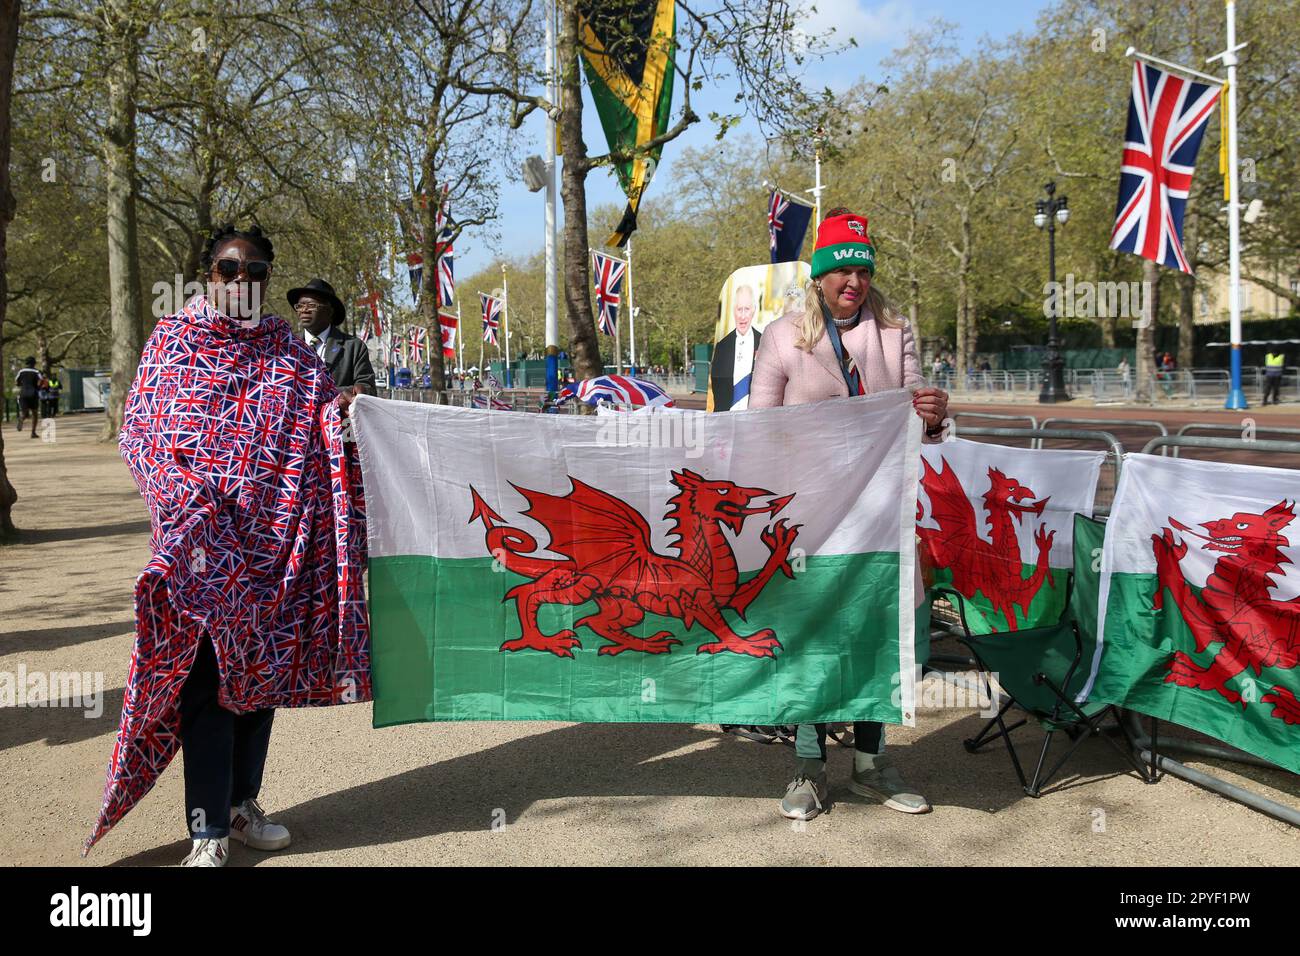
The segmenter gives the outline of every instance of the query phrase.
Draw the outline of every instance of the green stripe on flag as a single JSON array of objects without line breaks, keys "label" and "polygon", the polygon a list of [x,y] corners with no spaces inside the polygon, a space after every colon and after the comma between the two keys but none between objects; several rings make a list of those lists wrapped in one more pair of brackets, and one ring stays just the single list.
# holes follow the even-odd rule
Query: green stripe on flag
[{"label": "green stripe on flag", "polygon": [[[1017,604],[1014,611],[1017,631],[1056,624],[1060,619],[1068,592],[1069,568],[1052,568],[1054,586],[1049,586],[1045,579],[1030,603],[1025,615]],[[972,597],[965,600],[966,623],[972,634],[1002,633],[1010,630],[1004,613],[993,605],[983,591],[977,589]],[[952,587],[953,575],[951,569],[939,568],[934,571],[934,586]],[[1027,580],[1034,574],[1035,565],[1022,564],[1020,574],[1022,579]]]},{"label": "green stripe on flag", "polygon": [[[599,647],[613,645],[586,627],[575,628],[582,645],[571,660],[538,650],[500,651],[501,642],[521,635],[514,599],[503,601],[506,591],[528,579],[492,568],[491,559],[442,559],[426,556],[373,557],[369,563],[375,727],[430,720],[536,720],[775,724],[817,721],[878,720],[899,723],[899,562],[897,552],[809,557],[793,580],[777,575],[747,609],[747,623],[728,610],[725,619],[743,636],[770,626],[784,646],[773,660],[727,653],[696,654],[697,646],[715,639],[700,623],[688,631],[680,620],[651,614],[630,631],[645,638],[665,629],[683,642],[664,655],[627,650],[616,655],[598,654]],[[579,606],[545,605],[539,615],[542,632],[552,634],[597,611],[594,602]]]},{"label": "green stripe on flag", "polygon": [[[1181,686],[1167,681],[1171,659],[1177,650],[1189,655],[1196,666],[1205,669],[1224,645],[1216,642],[1197,654],[1194,637],[1166,591],[1164,608],[1158,611],[1152,606],[1158,578],[1154,574],[1112,573],[1105,617],[1105,644],[1090,701],[1115,704],[1199,731],[1300,774],[1300,728],[1272,715],[1275,705],[1264,701],[1278,685],[1300,693],[1300,672],[1293,668],[1264,667],[1258,676],[1250,667],[1224,683],[1228,689],[1242,696],[1244,704],[1231,702],[1215,690]],[[1200,589],[1191,589],[1199,597]]]}]

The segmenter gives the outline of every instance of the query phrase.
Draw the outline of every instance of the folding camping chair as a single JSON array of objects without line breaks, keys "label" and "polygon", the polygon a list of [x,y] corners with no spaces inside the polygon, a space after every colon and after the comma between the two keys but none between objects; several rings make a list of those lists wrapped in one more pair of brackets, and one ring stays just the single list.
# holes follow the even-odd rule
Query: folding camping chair
[{"label": "folding camping chair", "polygon": [[[1148,782],[1153,782],[1148,770],[1135,756],[1136,748],[1117,707],[1107,704],[1077,704],[1074,700],[1089,676],[1085,645],[1090,653],[1095,639],[1099,573],[1093,570],[1093,552],[1101,543],[1103,524],[1076,514],[1074,533],[1074,572],[1068,577],[1065,603],[1060,618],[1054,624],[1022,630],[973,635],[967,621],[965,597],[947,586],[934,588],[957,607],[961,632],[956,638],[970,650],[991,687],[992,677],[1008,699],[975,737],[962,742],[970,754],[1001,737],[1024,792],[1035,799],[1088,737],[1101,736]],[[1031,779],[1027,779],[1009,735],[1032,718],[1047,732]],[[1071,741],[1052,768],[1044,770],[1056,733],[1063,732]],[[1130,746],[1126,749],[1104,731],[1103,724],[1109,717]],[[1008,726],[1005,719],[1012,707],[1019,707],[1027,716]]]}]

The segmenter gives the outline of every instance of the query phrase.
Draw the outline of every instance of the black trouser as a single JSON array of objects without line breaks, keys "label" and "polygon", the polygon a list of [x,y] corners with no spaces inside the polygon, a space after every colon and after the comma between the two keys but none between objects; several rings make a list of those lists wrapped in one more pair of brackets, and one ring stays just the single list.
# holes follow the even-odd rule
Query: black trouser
[{"label": "black trouser", "polygon": [[[796,737],[796,756],[802,759],[820,759],[825,762],[827,756],[826,747],[827,723],[819,723],[814,725],[800,724]],[[855,739],[854,747],[857,752],[872,754],[877,754],[883,751],[883,723],[874,721],[855,721],[852,726]],[[811,726],[815,731],[815,741],[812,735],[807,732]]]},{"label": "black trouser", "polygon": [[1270,393],[1275,404],[1280,403],[1280,393],[1281,375],[1271,375],[1265,374],[1265,381],[1263,399],[1264,404],[1268,404]]},{"label": "black trouser", "polygon": [[192,838],[218,838],[230,835],[230,808],[257,796],[260,789],[275,710],[267,709],[237,715],[218,704],[218,669],[210,638],[204,634],[193,666],[181,691],[181,739],[184,758],[186,824]]},{"label": "black trouser", "polygon": [[24,419],[30,414],[32,420],[31,429],[32,434],[35,435],[39,416],[39,400],[35,396],[29,397],[20,396],[17,401],[18,407],[18,431],[22,429]]}]

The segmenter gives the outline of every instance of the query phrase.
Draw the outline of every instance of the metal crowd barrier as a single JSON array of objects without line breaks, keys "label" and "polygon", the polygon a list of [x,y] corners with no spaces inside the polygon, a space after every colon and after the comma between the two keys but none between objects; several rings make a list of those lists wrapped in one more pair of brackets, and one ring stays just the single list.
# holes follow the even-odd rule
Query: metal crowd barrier
[{"label": "metal crowd barrier", "polygon": [[[1119,419],[1075,418],[1060,418],[1050,417],[1043,420],[1041,427],[1047,429],[1060,425],[1098,425],[1121,426],[1126,427],[1135,426],[1155,428],[1160,436],[1168,435],[1167,427],[1161,422],[1154,420]],[[1035,447],[1042,448],[1041,441]],[[1296,430],[1299,435],[1300,430]]]},{"label": "metal crowd barrier", "polygon": [[[1236,430],[1233,425],[1203,422],[1201,423],[1191,423],[1180,427],[1175,436],[1181,438],[1186,436],[1193,431],[1231,431]],[[1253,425],[1255,433],[1261,433],[1291,435],[1300,435],[1300,428],[1293,428],[1277,426],[1261,425],[1257,422]],[[1179,457],[1179,446],[1174,445],[1173,450],[1173,457]],[[1231,440],[1246,440],[1244,439],[1227,439]],[[1252,448],[1255,443],[1252,438]]]},{"label": "metal crowd barrier", "polygon": [[958,412],[951,416],[954,423],[960,418],[978,418],[992,420],[1029,422],[1031,428],[1039,428],[1037,420],[1033,415],[968,412]]},{"label": "metal crowd barrier", "polygon": [[[1152,438],[1143,449],[1143,453],[1150,454],[1153,449],[1174,448],[1174,457],[1179,457],[1178,448],[1189,447],[1223,450],[1259,451],[1289,454],[1300,454],[1300,441],[1293,441],[1266,439],[1244,439],[1207,436],[1196,436],[1177,435]],[[1300,434],[1300,430],[1291,429],[1287,432]]]}]

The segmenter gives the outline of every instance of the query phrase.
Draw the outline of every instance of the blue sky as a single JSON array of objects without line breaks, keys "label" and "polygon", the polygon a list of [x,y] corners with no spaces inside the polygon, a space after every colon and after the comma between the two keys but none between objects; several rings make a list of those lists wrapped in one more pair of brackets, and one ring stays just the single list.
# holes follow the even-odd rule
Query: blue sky
[{"label": "blue sky", "polygon": [[[1048,5],[1047,0],[999,0],[993,3],[973,3],[968,0],[922,0],[910,3],[899,0],[815,0],[818,10],[808,23],[807,32],[819,34],[835,26],[834,42],[852,35],[858,47],[810,66],[809,83],[843,90],[863,75],[882,76],[886,71],[876,66],[904,41],[908,31],[938,16],[957,25],[959,45],[963,51],[973,49],[984,35],[1000,40],[1013,33],[1031,29],[1039,12]],[[468,229],[456,245],[456,275],[469,276],[502,257],[503,246],[508,258],[519,259],[543,248],[544,193],[529,194],[516,169],[501,169],[502,189],[498,233],[507,240],[493,244],[483,230]],[[673,160],[685,148],[716,148],[715,127],[706,118],[664,148],[662,163],[648,193],[651,197],[673,189]],[[624,198],[611,174],[596,170],[587,181],[588,210],[603,204],[624,204]],[[737,109],[733,101],[736,89],[723,87],[694,94],[692,105],[700,116]],[[604,135],[589,95],[585,96],[584,129],[589,151],[594,155],[606,151]],[[517,135],[537,144],[529,152],[544,152],[544,121],[532,118]],[[727,136],[758,135],[757,123],[748,119]],[[674,99],[674,119],[681,102],[679,89]],[[812,169],[806,185],[812,186]]]}]

